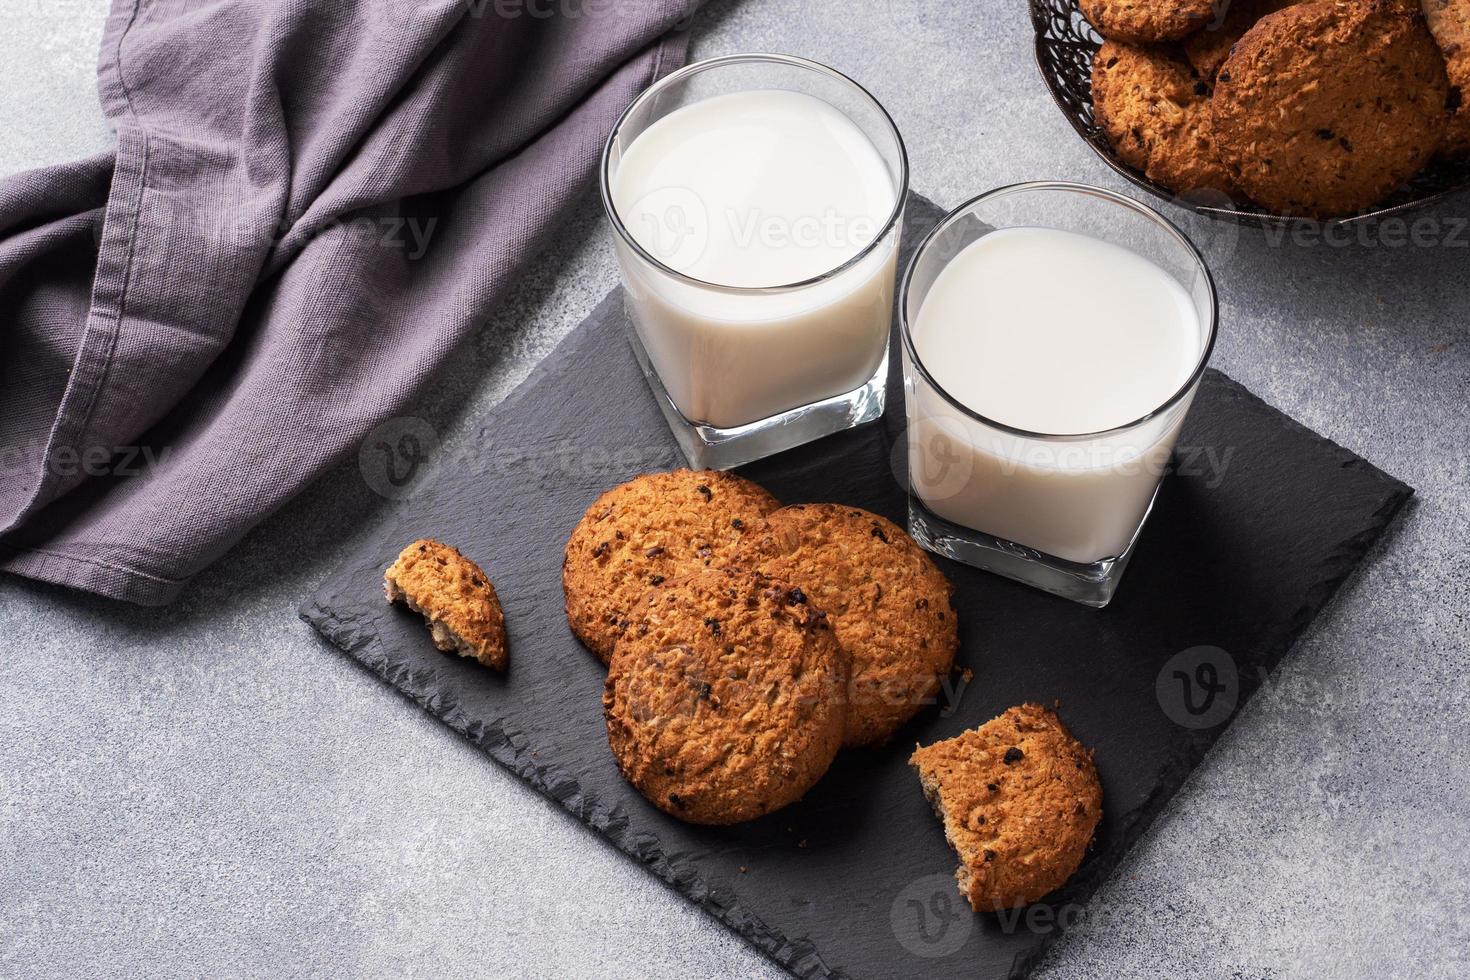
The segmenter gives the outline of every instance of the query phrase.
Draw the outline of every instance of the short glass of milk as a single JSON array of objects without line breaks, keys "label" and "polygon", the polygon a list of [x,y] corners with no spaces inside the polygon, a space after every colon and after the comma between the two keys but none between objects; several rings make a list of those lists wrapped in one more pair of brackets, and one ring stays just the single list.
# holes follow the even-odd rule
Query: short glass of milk
[{"label": "short glass of milk", "polygon": [[885,109],[857,83],[829,67],[789,56],[747,54],[702,61],[672,74],[645,91],[615,126],[603,155],[601,189],[622,274],[630,344],[684,454],[695,468],[731,468],[879,418],[884,410],[898,250],[908,178],[907,156],[901,137]]},{"label": "short glass of milk", "polygon": [[1109,603],[1142,531],[1213,347],[1218,323],[1214,283],[1200,251],[1169,220],[1132,199],[1100,189],[1067,183],[1028,183],[999,189],[976,198],[949,214],[920,246],[904,278],[900,299],[911,533],[927,549],[1097,608]]}]

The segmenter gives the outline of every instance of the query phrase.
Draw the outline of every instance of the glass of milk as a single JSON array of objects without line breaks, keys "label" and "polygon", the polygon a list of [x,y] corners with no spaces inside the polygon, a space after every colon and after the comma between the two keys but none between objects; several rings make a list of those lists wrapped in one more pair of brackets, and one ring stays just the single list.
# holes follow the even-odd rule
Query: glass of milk
[{"label": "glass of milk", "polygon": [[622,273],[630,341],[652,391],[690,464],[699,469],[733,467],[878,418],[884,410],[898,248],[909,172],[900,134],[882,106],[858,84],[831,68],[793,57],[749,54],[697,62],[655,84],[634,103],[614,128],[604,154],[600,185]]},{"label": "glass of milk", "polygon": [[919,246],[900,294],[911,534],[927,549],[1098,608],[1110,601],[1142,530],[1213,346],[1218,319],[1215,286],[1201,254],[1179,230],[1155,211],[1129,198],[1093,187],[1061,183],[1028,183],[1000,189],[976,198],[950,214]]}]

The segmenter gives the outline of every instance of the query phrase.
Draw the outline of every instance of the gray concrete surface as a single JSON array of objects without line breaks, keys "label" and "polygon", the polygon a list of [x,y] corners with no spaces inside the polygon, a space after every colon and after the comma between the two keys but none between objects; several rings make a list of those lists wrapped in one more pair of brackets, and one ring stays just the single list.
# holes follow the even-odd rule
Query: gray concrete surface
[{"label": "gray concrete surface", "polygon": [[[296,604],[385,512],[352,468],[344,468],[254,533],[167,611],[130,609],[10,578],[0,579],[0,976],[483,974],[505,976],[669,977],[773,974],[768,963],[313,635],[295,616]],[[1040,974],[1051,978],[1461,977],[1470,972],[1470,585],[1470,414],[1470,317],[1468,199],[1431,213],[1434,245],[1276,243],[1199,226],[1222,283],[1224,321],[1216,363],[1278,406],[1418,487],[1422,496],[1186,786],[1093,907],[1091,925],[1057,945]],[[698,23],[695,56],[754,49],[793,51],[831,63],[865,81],[891,109],[910,142],[916,187],[946,206],[1009,180],[1062,176],[1127,189],[1073,137],[1034,73],[1024,5],[842,0],[718,2]],[[91,78],[105,0],[7,0],[0,12],[0,173],[65,159],[106,145]],[[616,281],[605,234],[591,198],[423,410],[454,444]]]}]

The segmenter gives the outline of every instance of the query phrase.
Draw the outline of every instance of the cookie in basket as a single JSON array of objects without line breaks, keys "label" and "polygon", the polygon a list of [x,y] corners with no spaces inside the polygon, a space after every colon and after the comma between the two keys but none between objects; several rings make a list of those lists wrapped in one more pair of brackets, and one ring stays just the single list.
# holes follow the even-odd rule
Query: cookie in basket
[{"label": "cookie in basket", "polygon": [[758,574],[708,569],[651,591],[630,614],[632,626],[617,639],[604,690],[604,710],[610,749],[624,777],[652,803],[672,816],[691,823],[723,825],[751,820],[796,802],[824,775],[842,743],[849,664],[825,616],[794,589]]},{"label": "cookie in basket", "polygon": [[1095,119],[1122,159],[1152,180],[1180,194],[1203,190],[1232,194],[1235,185],[1217,152],[1210,109],[1211,83],[1196,76],[1176,46],[1138,46],[1109,40],[1093,57],[1092,84]]},{"label": "cookie in basket", "polygon": [[1440,147],[1448,125],[1449,86],[1443,60],[1420,14],[1407,12],[1402,0],[1360,0],[1354,3],[1317,2],[1294,6],[1263,18],[1243,37],[1218,73],[1212,104],[1215,137],[1232,177],[1254,200],[1280,214],[1324,218],[1353,214],[1378,202],[1420,170]]},{"label": "cookie in basket", "polygon": [[1448,157],[1470,157],[1470,110],[1464,106],[1464,95],[1470,88],[1470,0],[1424,0],[1424,9],[1430,31],[1445,55],[1448,75],[1452,90],[1451,103],[1454,114],[1441,150]]},{"label": "cookie in basket", "polygon": [[1091,753],[1074,738],[1052,711],[1034,703],[1012,708],[983,725],[948,740],[917,749],[910,758],[926,796],[944,825],[945,835],[962,860],[955,874],[961,890],[975,911],[993,911],[1030,904],[1061,887],[1079,867],[1101,818],[1102,791]]},{"label": "cookie in basket", "polygon": [[1189,36],[1182,42],[1185,55],[1196,72],[1203,78],[1214,79],[1236,43],[1264,16],[1308,0],[1226,0],[1228,7],[1223,17],[1209,23],[1201,30]]},{"label": "cookie in basket", "polygon": [[1079,0],[1079,7],[1090,24],[1106,39],[1140,44],[1178,40],[1204,27],[1217,17],[1216,0]]},{"label": "cookie in basket", "polygon": [[732,474],[682,469],[671,472],[646,474],[604,493],[588,508],[566,545],[563,572],[567,619],[574,633],[605,663],[610,658],[615,641],[627,627],[629,611],[651,588],[719,561],[761,519],[781,504],[760,486]]},{"label": "cookie in basket", "polygon": [[765,574],[800,589],[806,598],[829,616],[838,642],[853,660],[844,745],[850,747],[879,745],[934,699],[953,664],[958,645],[957,618],[951,604],[952,586],[925,551],[901,528],[885,518],[855,507],[835,504],[793,505],[774,512],[734,553],[733,563]]}]

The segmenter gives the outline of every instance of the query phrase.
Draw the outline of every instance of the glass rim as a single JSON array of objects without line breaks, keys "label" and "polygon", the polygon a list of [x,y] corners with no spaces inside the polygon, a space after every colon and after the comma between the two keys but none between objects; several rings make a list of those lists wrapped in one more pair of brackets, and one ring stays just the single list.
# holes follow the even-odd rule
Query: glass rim
[{"label": "glass rim", "polygon": [[[918,244],[900,283],[898,306],[901,337],[908,359],[927,384],[966,417],[1003,432],[1031,439],[1055,442],[1083,441],[1118,434],[1141,426],[1171,409],[1195,388],[1206,370],[1218,333],[1218,295],[1214,278],[1201,251],[1175,224],[1153,208],[1128,196],[1088,184],[1062,181],[1028,181],[1001,186],[971,198],[948,213]],[[1208,333],[1197,363],[1185,382],[1164,402],[1137,419],[1104,429],[1089,432],[1064,434],[1032,431],[994,420],[968,407],[948,392],[931,374],[916,350],[908,312],[908,297],[919,262],[938,236],[980,204],[995,198],[1028,192],[1060,192],[1090,196],[1130,209],[1167,231],[1193,258],[1205,281],[1209,302]]]},{"label": "glass rim", "polygon": [[[797,290],[829,280],[853,268],[872,254],[888,237],[902,218],[908,193],[910,172],[908,153],[900,131],[890,113],[869,90],[843,72],[815,61],[785,54],[750,52],[716,57],[694,62],[662,78],[639,95],[617,119],[604,146],[599,169],[600,192],[605,212],[618,236],[643,260],[661,272],[687,284],[739,295],[759,295]],[[735,65],[753,63],[767,63],[802,69],[833,78],[850,87],[875,108],[885,123],[897,149],[899,168],[899,179],[894,207],[873,240],[847,261],[819,275],[793,283],[748,287],[734,286],[700,279],[675,270],[649,253],[626,228],[612,200],[610,173],[614,146],[625,124],[635,110],[673,85],[703,72]]]}]

